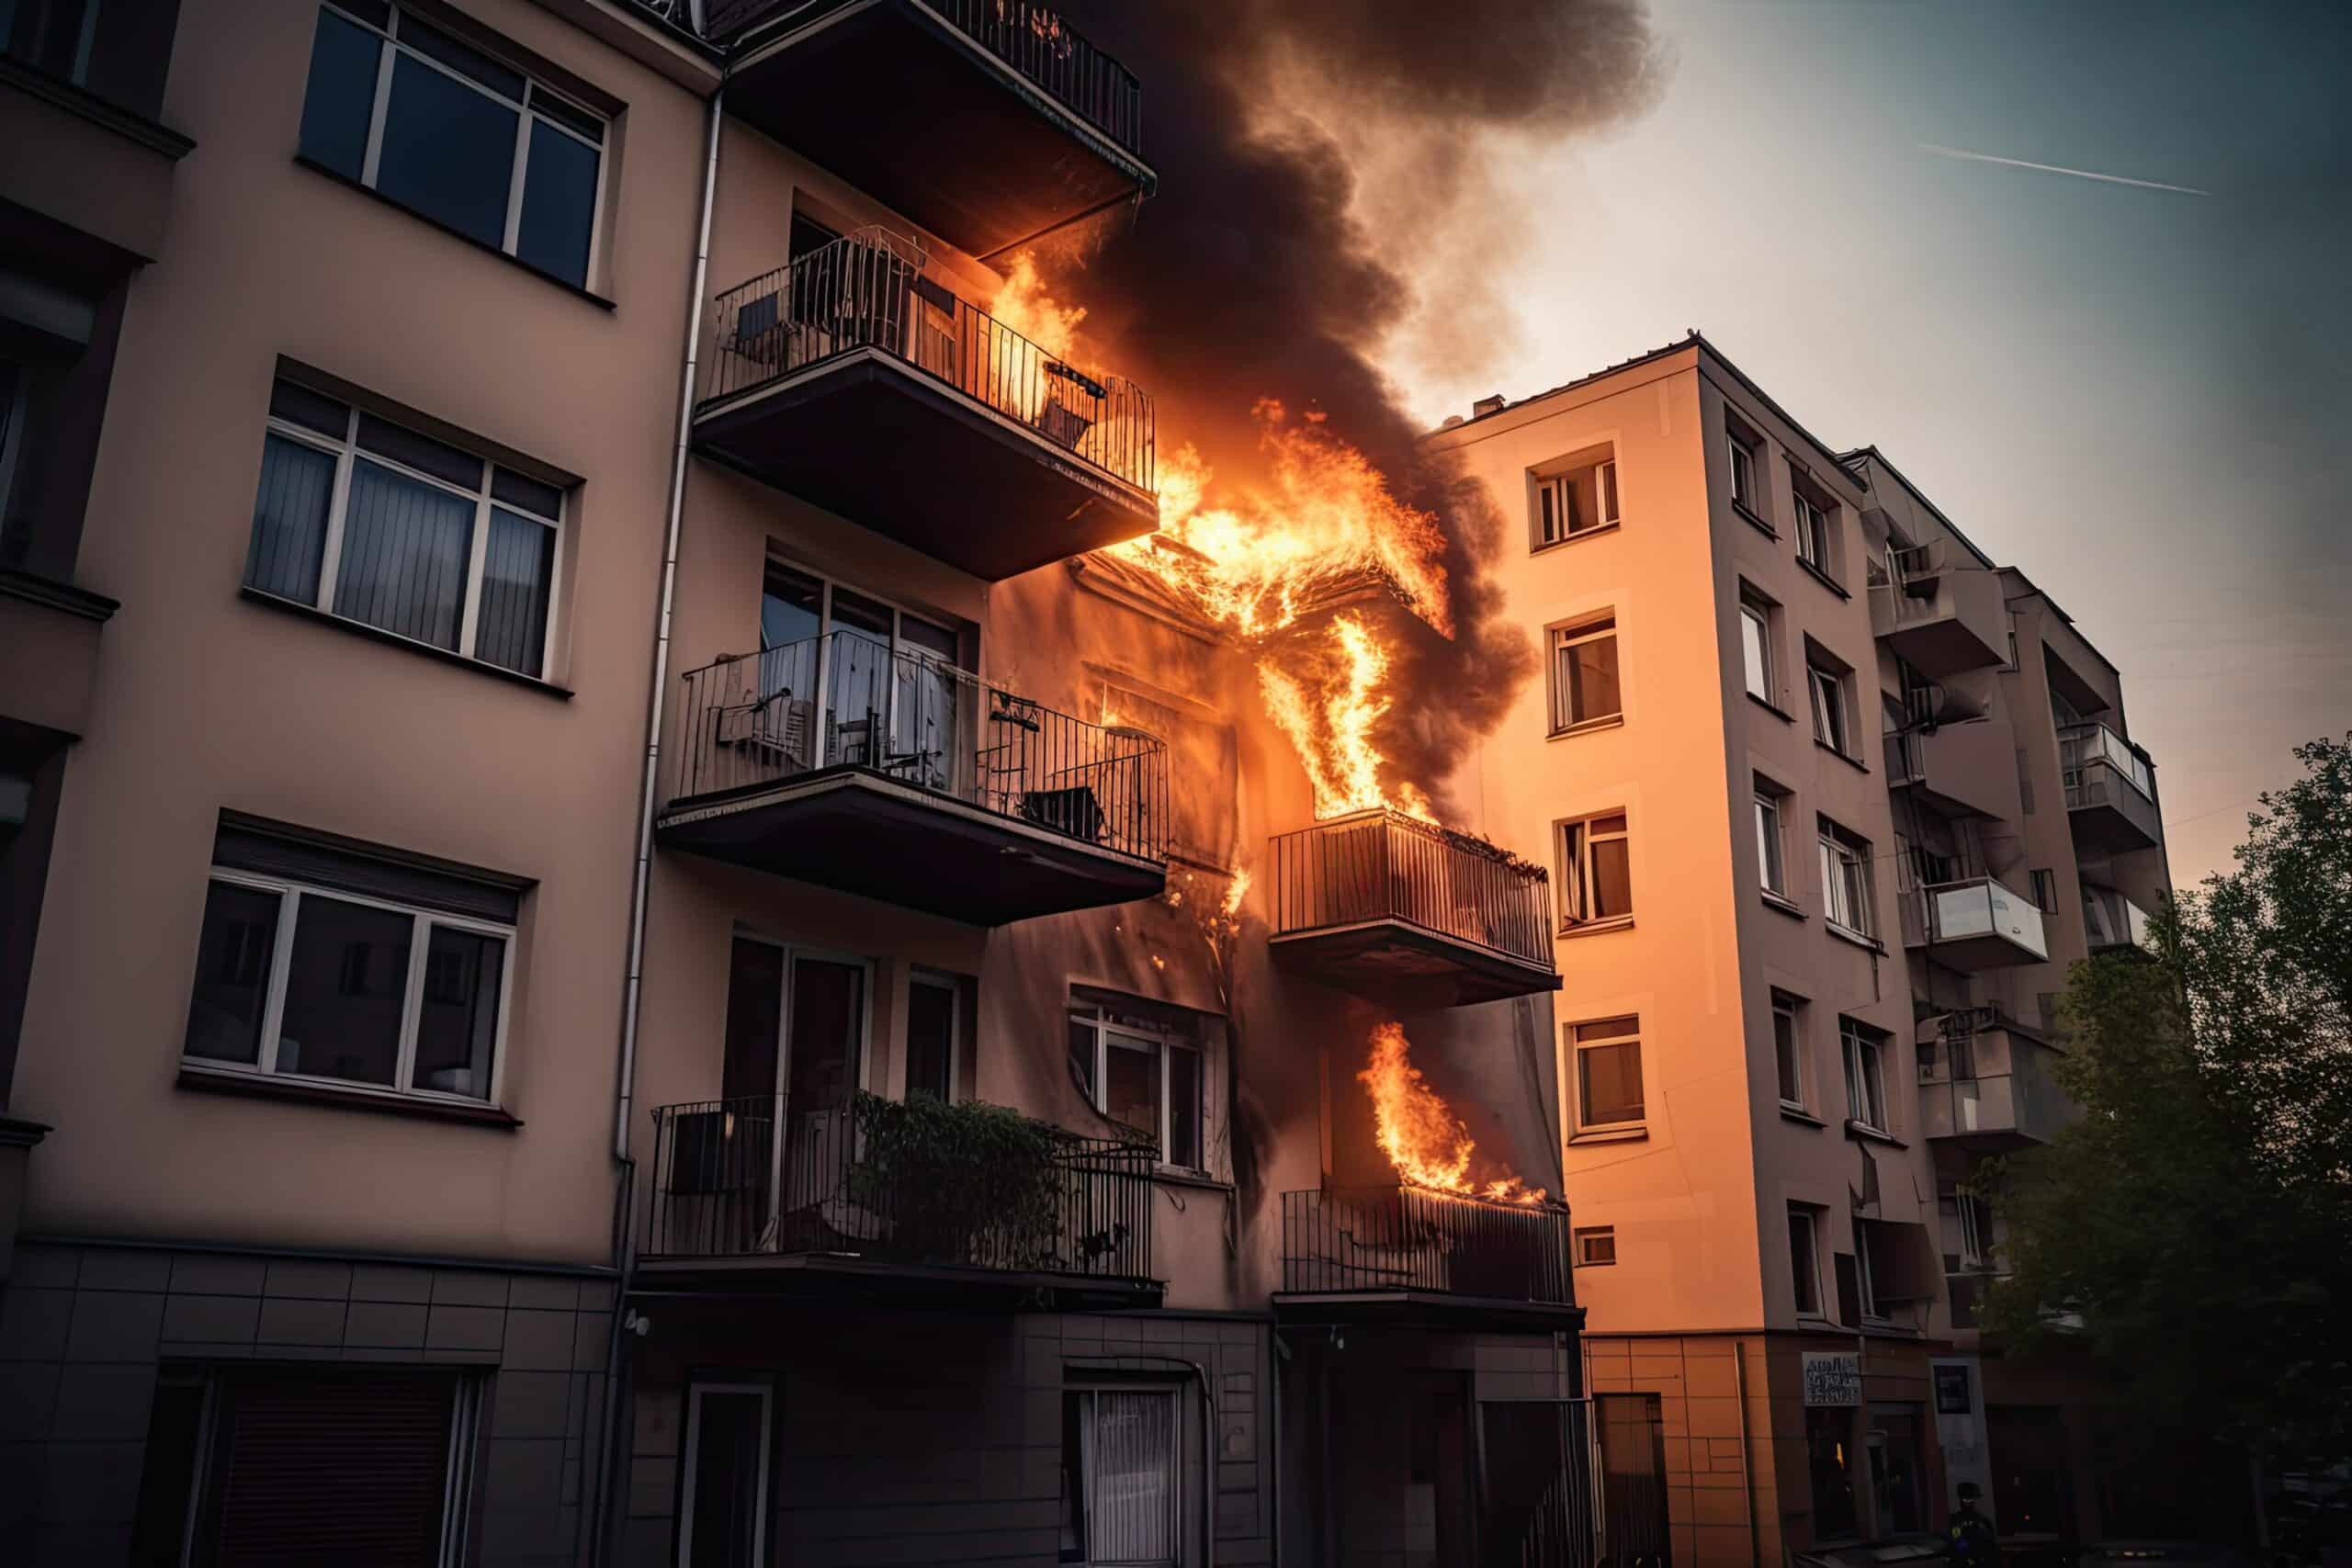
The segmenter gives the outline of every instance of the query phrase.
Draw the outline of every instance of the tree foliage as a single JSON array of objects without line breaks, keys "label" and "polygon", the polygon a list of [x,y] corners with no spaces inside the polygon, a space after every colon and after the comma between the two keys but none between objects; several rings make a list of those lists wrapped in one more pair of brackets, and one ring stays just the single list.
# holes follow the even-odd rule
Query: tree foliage
[{"label": "tree foliage", "polygon": [[2208,1433],[2310,1460],[2352,1457],[2352,738],[2297,748],[2305,776],[2262,798],[2235,865],[2154,915],[2152,958],[2103,956],[2075,965],[2066,1006],[2072,1049],[2057,1074],[2084,1113],[2049,1146],[1996,1167],[1986,1182],[2006,1223],[2007,1277],[1990,1291],[1982,1325],[2007,1352],[2030,1354],[2063,1342],[2085,1345],[2108,1364],[2148,1434]]}]

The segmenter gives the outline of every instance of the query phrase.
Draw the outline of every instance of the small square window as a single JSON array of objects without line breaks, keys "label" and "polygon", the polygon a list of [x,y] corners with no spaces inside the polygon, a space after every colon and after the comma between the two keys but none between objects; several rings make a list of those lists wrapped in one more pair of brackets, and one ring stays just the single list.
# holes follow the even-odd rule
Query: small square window
[{"label": "small square window", "polygon": [[1613,1225],[1578,1229],[1574,1232],[1576,1266],[1581,1268],[1614,1265],[1617,1260]]}]

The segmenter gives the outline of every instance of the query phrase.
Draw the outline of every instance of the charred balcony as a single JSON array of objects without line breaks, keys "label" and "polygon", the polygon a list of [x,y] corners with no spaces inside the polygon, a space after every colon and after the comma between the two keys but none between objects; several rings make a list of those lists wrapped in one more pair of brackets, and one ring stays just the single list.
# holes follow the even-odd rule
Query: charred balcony
[{"label": "charred balcony", "polygon": [[1884,572],[1873,569],[1870,594],[1874,634],[1921,673],[1939,679],[2002,664],[2007,659],[2007,614],[1997,574],[1941,540],[1890,549]]},{"label": "charred balcony", "polygon": [[1165,888],[1169,775],[1166,743],[1142,730],[1088,723],[985,682],[935,657],[848,629],[732,659],[688,673],[668,787],[656,829],[664,845],[986,926],[1155,896]]},{"label": "charred balcony", "polygon": [[2126,852],[2154,848],[2162,843],[2162,826],[2152,767],[2145,753],[2106,725],[2091,721],[2059,730],[2063,781],[2069,817],[2078,844],[2104,853]]},{"label": "charred balcony", "polygon": [[1329,983],[1358,989],[1434,985],[1458,1005],[1560,988],[1546,917],[1549,882],[1545,872],[1485,842],[1383,807],[1341,816],[1272,840],[1272,951],[1281,960]]},{"label": "charred balcony", "polygon": [[1953,969],[1973,972],[1999,967],[2047,962],[2049,954],[2041,909],[1991,876],[1978,876],[1913,889],[1904,901],[1903,922],[1906,947],[1926,948],[1934,961]]},{"label": "charred balcony", "polygon": [[1069,364],[922,274],[926,258],[907,241],[870,229],[832,241],[718,297],[714,348],[693,426],[695,450],[990,581],[1152,531],[1157,527],[1155,412],[1151,399],[1133,383]]},{"label": "charred balcony", "polygon": [[1401,1184],[1382,1187],[1293,1191],[1283,1194],[1283,1288],[1274,1303],[1284,1315],[1391,1321],[1446,1321],[1470,1317],[1544,1321],[1553,1326],[1572,1327],[1577,1314],[1571,1282],[1569,1214],[1557,1203],[1519,1204],[1440,1192]]},{"label": "charred balcony", "polygon": [[650,1275],[725,1278],[740,1284],[803,1293],[1018,1303],[1046,1295],[1067,1303],[1156,1304],[1161,1287],[1150,1278],[1153,1147],[1149,1143],[1088,1137],[1006,1112],[976,1157],[955,1141],[909,1134],[906,1112],[922,1109],[860,1093],[806,1108],[784,1091],[657,1108],[641,1265]]},{"label": "charred balcony", "polygon": [[1956,1010],[1921,1026],[1919,1097],[1924,1134],[1930,1140],[1951,1143],[1973,1154],[1998,1154],[2050,1142],[2076,1114],[2076,1108],[2057,1081],[2052,1069],[2060,1053],[1995,1007]]},{"label": "charred balcony", "polygon": [[1137,79],[1048,7],[1027,0],[824,0],[787,6],[779,0],[738,0],[713,20],[714,31],[735,39],[727,88],[729,111],[967,253],[986,257],[1066,221],[1150,193],[1157,176],[1141,157],[1142,93]]}]

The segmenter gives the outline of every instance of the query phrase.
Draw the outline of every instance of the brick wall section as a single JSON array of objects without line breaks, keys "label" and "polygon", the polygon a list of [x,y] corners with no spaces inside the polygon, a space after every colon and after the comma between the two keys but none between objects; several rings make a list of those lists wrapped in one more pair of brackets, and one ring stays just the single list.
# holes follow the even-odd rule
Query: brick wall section
[{"label": "brick wall section", "polygon": [[[654,1568],[672,1560],[679,1489],[685,1384],[692,1376],[773,1378],[776,1393],[771,1529],[776,1559],[804,1568],[885,1562],[1052,1564],[1057,1560],[1062,1388],[1095,1373],[1167,1377],[1187,1389],[1185,1457],[1199,1470],[1198,1385],[1185,1361],[1204,1368],[1216,1393],[1214,1512],[1217,1563],[1240,1568],[1272,1560],[1270,1333],[1265,1324],[1170,1314],[879,1314],[844,1307],[830,1316],[791,1316],[780,1309],[710,1314],[654,1300],[646,1304],[655,1322],[635,1370],[628,1520],[614,1561],[627,1568]],[[1183,1516],[1195,1533],[1201,1498],[1190,1495]]]},{"label": "brick wall section", "polygon": [[582,1536],[582,1497],[593,1477],[614,1285],[575,1275],[129,1247],[85,1247],[21,1243],[10,1281],[0,1292],[0,1539],[32,1544],[27,1563],[104,1564],[121,1561],[129,1546],[152,1400],[161,1362],[353,1361],[476,1368],[488,1377],[474,1531],[484,1564],[548,1568],[573,1562]]}]

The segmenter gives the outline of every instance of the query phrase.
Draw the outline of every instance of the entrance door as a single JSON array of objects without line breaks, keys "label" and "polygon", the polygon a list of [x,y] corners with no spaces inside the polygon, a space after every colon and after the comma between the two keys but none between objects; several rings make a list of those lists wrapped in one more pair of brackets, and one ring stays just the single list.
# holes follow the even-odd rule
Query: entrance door
[{"label": "entrance door", "polygon": [[764,1559],[772,1387],[765,1383],[695,1382],[689,1389],[677,1558],[678,1568],[762,1568]]},{"label": "entrance door", "polygon": [[1921,1406],[1905,1403],[1871,1405],[1865,1446],[1875,1513],[1875,1535],[1880,1539],[1921,1532],[1928,1529],[1922,1478]]},{"label": "entrance door", "polygon": [[1592,1562],[1594,1525],[1587,1404],[1576,1400],[1484,1401],[1478,1405],[1481,1484],[1480,1561],[1490,1568],[1584,1568]]},{"label": "entrance door", "polygon": [[1613,1562],[1630,1568],[1642,1564],[1661,1568],[1670,1562],[1661,1398],[1655,1393],[1598,1395],[1595,1400],[1601,1471],[1604,1551]]}]

